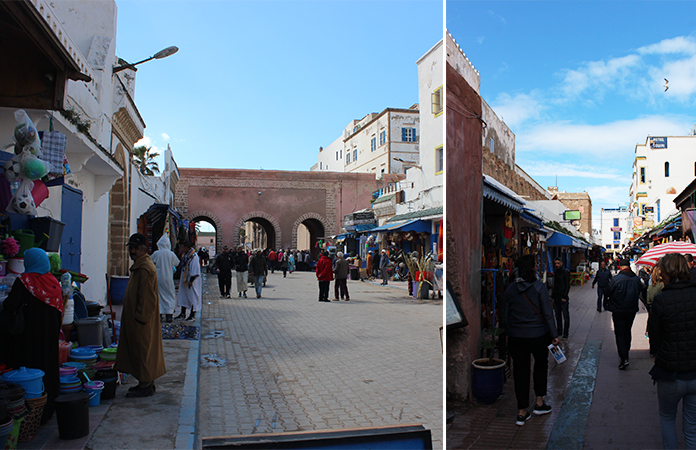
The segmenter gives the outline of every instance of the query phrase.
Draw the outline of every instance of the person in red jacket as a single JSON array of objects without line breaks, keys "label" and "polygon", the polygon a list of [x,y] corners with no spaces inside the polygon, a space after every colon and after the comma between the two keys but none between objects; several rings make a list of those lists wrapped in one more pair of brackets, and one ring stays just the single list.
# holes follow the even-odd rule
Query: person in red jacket
[{"label": "person in red jacket", "polygon": [[328,251],[324,251],[316,265],[316,274],[319,285],[319,302],[328,302],[331,300],[328,299],[330,282],[333,278],[333,270],[332,263]]},{"label": "person in red jacket", "polygon": [[277,262],[277,254],[272,248],[268,254],[269,264],[271,272],[272,274],[276,268]]}]

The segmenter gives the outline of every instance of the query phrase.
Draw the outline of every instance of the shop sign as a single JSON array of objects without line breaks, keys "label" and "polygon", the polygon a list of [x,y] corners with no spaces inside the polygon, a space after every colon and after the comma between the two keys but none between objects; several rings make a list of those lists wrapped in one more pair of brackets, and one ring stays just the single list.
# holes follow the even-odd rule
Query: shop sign
[{"label": "shop sign", "polygon": [[344,218],[344,225],[349,226],[363,224],[375,224],[376,220],[373,211],[366,212],[357,212],[345,215]]},{"label": "shop sign", "polygon": [[653,228],[654,226],[654,221],[652,220],[644,220],[643,223],[643,227],[647,229],[649,228]]},{"label": "shop sign", "polygon": [[650,140],[650,148],[653,149],[667,149],[667,137],[651,137]]},{"label": "shop sign", "polygon": [[633,220],[633,224],[634,228],[641,228],[643,223],[643,218],[641,217],[634,217]]},{"label": "shop sign", "polygon": [[612,227],[611,230],[613,232],[617,232],[618,230],[618,232],[622,231],[622,227]]}]

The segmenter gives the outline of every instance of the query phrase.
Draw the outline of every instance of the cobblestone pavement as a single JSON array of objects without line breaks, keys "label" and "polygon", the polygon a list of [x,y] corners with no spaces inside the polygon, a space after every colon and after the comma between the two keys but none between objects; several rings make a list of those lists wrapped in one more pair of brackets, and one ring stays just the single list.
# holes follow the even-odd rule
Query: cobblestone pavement
[{"label": "cobblestone pavement", "polygon": [[417,301],[409,297],[404,289],[348,280],[351,301],[320,303],[315,275],[309,272],[296,272],[283,279],[282,273],[269,274],[260,300],[255,298],[253,287],[249,286],[248,299],[237,298],[233,272],[232,299],[220,299],[216,276],[207,277],[201,326],[201,367],[198,402],[198,437],[280,432],[322,430],[414,423],[421,423],[432,432],[434,448],[442,448],[443,428],[442,355],[439,328],[442,323],[442,301]]}]

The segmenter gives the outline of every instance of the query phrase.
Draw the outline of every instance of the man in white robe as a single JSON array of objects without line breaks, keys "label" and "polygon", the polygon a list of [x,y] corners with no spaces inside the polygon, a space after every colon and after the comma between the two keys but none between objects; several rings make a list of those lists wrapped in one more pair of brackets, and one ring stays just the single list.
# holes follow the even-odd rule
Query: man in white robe
[{"label": "man in white robe", "polygon": [[179,263],[179,259],[175,253],[171,250],[171,244],[169,234],[165,233],[157,242],[158,250],[151,255],[151,258],[156,267],[158,279],[159,299],[159,308],[162,322],[166,321],[171,324],[176,304],[176,295],[173,275]]},{"label": "man in white robe", "polygon": [[[181,245],[182,265],[182,269],[177,300],[177,305],[181,307],[181,314],[175,318],[180,319],[186,318],[187,321],[191,321],[195,320],[196,311],[200,311],[202,306],[202,283],[199,257],[193,248],[191,243],[186,242]],[[190,309],[190,315],[186,317],[186,308]]]}]

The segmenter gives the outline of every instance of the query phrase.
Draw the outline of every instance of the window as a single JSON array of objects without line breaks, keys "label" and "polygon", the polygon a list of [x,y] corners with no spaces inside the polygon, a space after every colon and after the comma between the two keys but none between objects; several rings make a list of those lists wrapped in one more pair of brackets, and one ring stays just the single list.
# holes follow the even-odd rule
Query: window
[{"label": "window", "polygon": [[443,105],[442,86],[439,86],[431,95],[431,111],[436,117],[442,114],[443,110]]},{"label": "window", "polygon": [[664,167],[665,177],[669,177],[669,162],[665,162],[664,165]]},{"label": "window", "polygon": [[494,146],[495,142],[493,138],[490,138],[489,141],[489,150],[492,154],[494,151]]},{"label": "window", "polygon": [[643,203],[641,203],[640,206],[640,214],[641,216],[645,216],[646,214],[645,207],[646,209],[647,204]]},{"label": "window", "polygon": [[444,168],[443,151],[443,146],[440,146],[435,148],[435,175],[440,174],[442,173]]},{"label": "window", "polygon": [[353,151],[353,161],[356,162],[358,158],[358,150],[356,147]]},{"label": "window", "polygon": [[351,162],[351,155],[349,150],[346,155],[346,164],[350,164]]},{"label": "window", "polygon": [[619,225],[619,220],[618,218],[614,218],[613,221],[613,225],[614,227],[618,227]]},{"label": "window", "polygon": [[[382,130],[379,135],[380,139],[379,140],[379,144],[380,146],[385,144],[386,142],[386,131],[384,130]],[[696,168],[695,169],[696,171]]]},{"label": "window", "polygon": [[613,249],[612,248],[612,245],[610,244],[605,247],[609,250]]},{"label": "window", "polygon": [[321,161],[320,163],[320,170],[324,169],[323,168],[323,165]]},{"label": "window", "polygon": [[417,142],[416,129],[411,127],[403,127],[402,130],[402,142]]},{"label": "window", "polygon": [[376,137],[372,137],[371,140],[371,151],[375,151],[377,146],[376,139]]},{"label": "window", "polygon": [[339,159],[342,159],[343,158],[342,154],[342,150],[343,149],[339,150]]},{"label": "window", "polygon": [[640,182],[641,184],[645,184],[646,180],[645,182],[646,178],[645,167],[640,167]]},{"label": "window", "polygon": [[614,240],[620,240],[620,236],[621,232],[617,232],[619,231],[613,233],[614,235]]},{"label": "window", "polygon": [[340,153],[336,152],[336,159],[338,162],[339,158],[339,154]]}]

